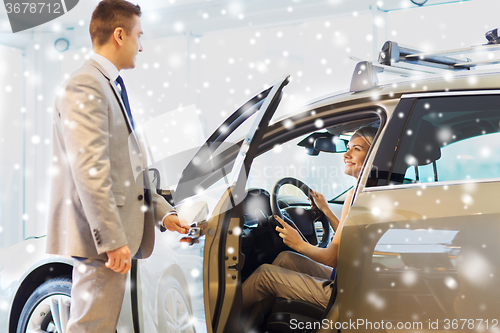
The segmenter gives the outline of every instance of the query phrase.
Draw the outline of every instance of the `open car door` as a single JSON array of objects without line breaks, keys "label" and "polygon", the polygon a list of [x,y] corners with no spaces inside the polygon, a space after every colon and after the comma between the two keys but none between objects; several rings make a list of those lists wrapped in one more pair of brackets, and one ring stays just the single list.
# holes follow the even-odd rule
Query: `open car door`
[{"label": "open car door", "polygon": [[[208,221],[197,230],[205,235],[205,241],[203,270],[204,298],[207,332],[240,332],[239,324],[241,297],[241,282],[240,273],[244,263],[244,257],[240,250],[243,221],[241,206],[245,193],[245,186],[252,162],[269,123],[281,100],[282,90],[289,82],[289,76],[278,80],[269,88],[256,95],[231,115],[209,138],[196,154],[184,170],[174,195],[174,202],[179,203],[189,201],[202,201],[211,194],[217,193],[217,202],[209,215]],[[242,140],[233,145],[226,140],[237,128],[250,118],[250,129]]]}]

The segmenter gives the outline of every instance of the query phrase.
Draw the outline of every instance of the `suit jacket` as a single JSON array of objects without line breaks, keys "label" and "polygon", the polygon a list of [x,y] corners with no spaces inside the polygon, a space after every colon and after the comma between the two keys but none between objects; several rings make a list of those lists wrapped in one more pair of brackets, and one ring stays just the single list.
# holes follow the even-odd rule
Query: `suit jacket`
[{"label": "suit jacket", "polygon": [[117,87],[110,79],[104,69],[95,61],[91,59],[71,75],[64,85],[56,100],[53,129],[53,158],[52,181],[47,239],[47,253],[54,254],[106,259],[106,252],[128,244],[132,254],[138,257],[147,257],[151,254],[154,244],[154,225],[161,222],[164,215],[174,209],[152,189],[150,203],[146,202],[144,186],[149,184],[146,153],[140,140],[133,131]]}]

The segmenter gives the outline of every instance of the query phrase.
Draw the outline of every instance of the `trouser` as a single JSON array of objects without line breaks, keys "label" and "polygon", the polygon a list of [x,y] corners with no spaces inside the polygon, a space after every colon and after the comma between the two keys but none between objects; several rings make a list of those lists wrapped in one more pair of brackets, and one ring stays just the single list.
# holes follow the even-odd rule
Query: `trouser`
[{"label": "trouser", "polygon": [[[332,282],[330,279],[332,268],[314,261],[303,255],[293,252],[286,251],[279,254],[272,265],[266,264],[261,265],[242,285],[242,310],[248,314],[248,323],[251,325],[259,324],[259,322],[272,305],[277,297],[288,299],[296,299],[306,301],[326,308],[332,293]],[[251,314],[247,313],[251,310]]]},{"label": "trouser", "polygon": [[71,295],[72,298],[70,312],[70,318],[67,325],[66,333],[87,333],[91,332],[108,333],[115,333],[123,301],[126,284],[127,274],[117,273],[106,267],[105,260],[74,257],[73,280]]}]

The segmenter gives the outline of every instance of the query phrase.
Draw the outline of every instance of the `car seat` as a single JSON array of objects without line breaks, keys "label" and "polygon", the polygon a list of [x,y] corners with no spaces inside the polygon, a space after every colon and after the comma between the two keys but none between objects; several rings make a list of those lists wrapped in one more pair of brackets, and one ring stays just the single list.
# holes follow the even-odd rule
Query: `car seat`
[{"label": "car seat", "polygon": [[[434,174],[434,181],[438,181],[438,177],[436,161],[441,157],[441,143],[438,136],[438,129],[428,121],[422,120],[419,125],[416,135],[416,139],[412,142],[414,144],[411,155],[414,159],[406,160],[405,158],[406,163],[413,162],[405,167],[405,168],[413,166],[415,171],[415,182],[419,182],[420,180],[418,167],[431,164],[432,162]],[[403,182],[407,184],[407,179]]]}]

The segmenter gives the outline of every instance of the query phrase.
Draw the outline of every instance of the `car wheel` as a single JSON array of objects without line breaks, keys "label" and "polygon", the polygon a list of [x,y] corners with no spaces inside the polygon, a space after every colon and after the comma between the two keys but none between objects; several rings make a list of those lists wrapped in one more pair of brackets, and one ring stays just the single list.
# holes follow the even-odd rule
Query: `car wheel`
[{"label": "car wheel", "polygon": [[160,289],[160,295],[158,311],[159,310],[160,328],[170,333],[195,333],[192,311],[187,295],[179,282],[174,278],[170,276],[163,280]]},{"label": "car wheel", "polygon": [[69,276],[55,278],[47,281],[38,287],[30,296],[22,310],[18,324],[17,333],[45,332],[58,333],[64,333],[69,316],[70,311],[72,279]]}]

